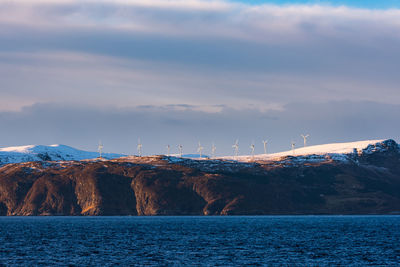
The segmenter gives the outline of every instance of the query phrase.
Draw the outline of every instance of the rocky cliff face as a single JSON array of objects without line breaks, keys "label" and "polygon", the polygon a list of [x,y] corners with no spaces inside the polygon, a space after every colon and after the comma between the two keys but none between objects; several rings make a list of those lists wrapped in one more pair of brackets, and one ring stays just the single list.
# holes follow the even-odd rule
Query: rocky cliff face
[{"label": "rocky cliff face", "polygon": [[381,214],[400,213],[400,155],[398,145],[391,139],[378,146],[371,147],[348,156],[346,161],[338,161],[328,157],[316,160],[312,157],[300,160],[295,157],[286,157],[278,161],[245,163],[217,160],[193,160],[162,156],[148,157],[131,157],[102,161],[33,162],[10,164],[0,167],[0,215],[229,215],[252,214]]}]

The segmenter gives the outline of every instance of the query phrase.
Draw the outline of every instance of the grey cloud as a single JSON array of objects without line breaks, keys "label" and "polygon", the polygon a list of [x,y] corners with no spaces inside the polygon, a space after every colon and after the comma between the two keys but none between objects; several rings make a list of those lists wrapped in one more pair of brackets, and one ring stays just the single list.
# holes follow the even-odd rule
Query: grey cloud
[{"label": "grey cloud", "polygon": [[345,77],[355,76],[361,78],[370,76],[377,77],[392,77],[395,72],[394,68],[400,59],[400,53],[397,48],[400,42],[393,40],[385,39],[377,40],[366,43],[352,43],[345,40],[338,40],[327,38],[307,44],[282,44],[278,45],[225,38],[196,38],[174,37],[150,34],[133,33],[115,30],[103,29],[57,29],[44,31],[33,28],[18,28],[13,29],[15,33],[10,36],[0,37],[0,49],[5,52],[62,51],[72,51],[117,57],[184,65],[199,69],[206,68],[215,70],[267,73],[287,73],[305,75],[312,73],[325,75],[338,74]]},{"label": "grey cloud", "polygon": [[[3,22],[0,26],[1,31],[9,33],[2,36],[0,49],[4,51],[21,51],[66,50],[145,60],[167,62],[207,68],[255,72],[279,72],[305,74],[312,72],[319,74],[328,74],[332,72],[346,76],[355,75],[359,77],[380,75],[386,77],[393,74],[393,68],[400,57],[398,47],[400,39],[397,35],[399,14],[386,11],[364,11],[313,6],[286,7],[272,6],[253,7],[226,3],[227,8],[214,10],[198,9],[193,5],[187,4],[185,9],[164,6],[157,2],[149,5],[143,5],[136,3],[124,5],[111,2],[100,3],[71,1],[63,4],[40,4],[29,9],[32,16],[43,20],[42,24]],[[122,25],[144,25],[144,30],[131,30]],[[22,3],[20,8],[26,8]],[[207,7],[207,2],[202,3]]]},{"label": "grey cloud", "polygon": [[398,103],[399,99],[397,81],[399,76],[386,73],[386,80],[384,68],[375,75],[366,73],[360,78],[342,75],[337,72],[322,74],[312,71],[303,74],[279,73],[265,73],[224,69],[194,68],[178,66],[165,63],[146,61],[93,56],[89,54],[61,53],[32,53],[26,52],[21,54],[6,53],[7,57],[1,55],[0,69],[0,110],[9,109],[11,103],[17,107],[37,102],[70,103],[82,105],[91,105],[125,107],[143,105],[174,105],[181,102],[187,105],[208,105],[210,110],[218,110],[220,105],[238,109],[252,108],[261,110],[280,109],[284,103],[296,101],[306,101],[323,102],[331,100],[351,100],[356,101],[377,99],[386,103]]}]

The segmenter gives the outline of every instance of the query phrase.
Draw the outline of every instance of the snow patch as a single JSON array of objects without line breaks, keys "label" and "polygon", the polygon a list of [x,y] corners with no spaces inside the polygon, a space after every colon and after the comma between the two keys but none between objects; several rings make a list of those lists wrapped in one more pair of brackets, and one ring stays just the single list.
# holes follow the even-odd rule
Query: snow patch
[{"label": "snow patch", "polygon": [[[100,153],[80,150],[69,146],[58,144],[54,144],[52,145],[38,145],[16,146],[12,147],[0,148],[0,165],[11,163],[16,163],[36,161],[76,161],[88,159],[94,159],[98,157]],[[119,154],[109,153],[103,153],[102,156],[107,159],[119,158],[126,155]]]},{"label": "snow patch", "polygon": [[288,151],[270,154],[260,154],[252,156],[250,155],[221,157],[221,159],[226,159],[244,162],[259,161],[278,161],[288,157],[294,157],[298,160],[309,161],[322,161],[328,158],[338,161],[344,161],[348,160],[348,155],[356,153],[370,153],[384,148],[384,143],[392,140],[365,140],[367,141],[362,141],[342,143],[336,143],[303,147]]}]

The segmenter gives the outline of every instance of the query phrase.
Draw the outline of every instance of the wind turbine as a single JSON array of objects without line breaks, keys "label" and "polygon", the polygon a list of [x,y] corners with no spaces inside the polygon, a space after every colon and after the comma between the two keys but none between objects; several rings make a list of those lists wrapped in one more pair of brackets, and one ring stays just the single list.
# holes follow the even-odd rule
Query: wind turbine
[{"label": "wind turbine", "polygon": [[213,159],[215,157],[216,147],[214,143],[212,143],[211,151],[211,155]]},{"label": "wind turbine", "polygon": [[180,157],[182,157],[183,146],[180,144],[178,146]]},{"label": "wind turbine", "polygon": [[254,156],[255,146],[253,142],[250,146],[251,150],[252,158],[254,158]]},{"label": "wind turbine", "polygon": [[262,142],[264,146],[264,154],[267,154],[267,146],[268,140],[263,140]]},{"label": "wind turbine", "polygon": [[295,142],[293,141],[291,142],[291,146],[293,154],[294,156],[295,153]]},{"label": "wind turbine", "polygon": [[198,142],[198,147],[197,152],[199,152],[200,156],[201,159],[202,157],[202,150],[204,149],[203,145],[202,147],[200,142]]},{"label": "wind turbine", "polygon": [[137,149],[139,157],[143,156],[142,155],[142,145],[139,137],[138,142]]},{"label": "wind turbine", "polygon": [[304,143],[304,147],[306,147],[307,143],[307,139],[310,135],[309,134],[305,135],[301,134],[302,139],[303,137]]},{"label": "wind turbine", "polygon": [[101,140],[99,140],[98,149],[99,153],[99,157],[101,160],[102,156],[102,152],[103,146]]},{"label": "wind turbine", "polygon": [[236,156],[237,158],[239,150],[238,140],[237,139],[235,143],[232,147],[234,148],[234,156]]},{"label": "wind turbine", "polygon": [[169,144],[166,146],[167,150],[167,156],[170,156],[170,145]]}]

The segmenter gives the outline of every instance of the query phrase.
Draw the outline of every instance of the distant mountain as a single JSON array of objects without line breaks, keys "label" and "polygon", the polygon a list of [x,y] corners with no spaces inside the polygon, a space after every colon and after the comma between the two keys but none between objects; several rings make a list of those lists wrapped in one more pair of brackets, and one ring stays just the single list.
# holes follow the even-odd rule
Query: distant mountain
[{"label": "distant mountain", "polygon": [[[310,151],[298,156],[285,155],[268,160],[245,162],[241,161],[217,159],[195,159],[161,156],[137,157],[132,156],[100,161],[96,160],[80,161],[41,161],[17,163],[0,166],[0,215],[245,215],[280,214],[400,214],[400,146],[393,140],[380,141],[376,143],[371,142],[323,147],[309,147]],[[19,153],[29,149],[18,148],[9,150]]]},{"label": "distant mountain", "polygon": [[[17,163],[35,161],[68,161],[90,159],[97,158],[100,154],[97,152],[90,152],[76,149],[72,147],[64,145],[54,144],[56,145],[33,145],[10,147],[4,148],[0,148],[0,165],[11,163]],[[102,156],[106,159],[111,159],[126,156],[121,154],[107,153],[103,153]]]}]

